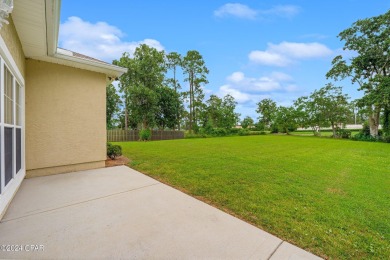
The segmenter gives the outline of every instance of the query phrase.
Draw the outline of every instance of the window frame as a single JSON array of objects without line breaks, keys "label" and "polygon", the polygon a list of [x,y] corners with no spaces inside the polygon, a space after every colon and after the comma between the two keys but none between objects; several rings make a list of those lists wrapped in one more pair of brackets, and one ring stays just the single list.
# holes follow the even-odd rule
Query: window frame
[{"label": "window frame", "polygon": [[[15,180],[18,176],[18,179],[23,178],[18,175],[25,175],[25,133],[24,128],[25,122],[25,90],[24,85],[17,78],[10,67],[6,62],[2,55],[0,55],[0,96],[1,94],[0,103],[0,153],[0,202],[9,189],[13,186],[15,186]],[[5,128],[12,128],[12,178],[6,185],[5,183]],[[18,172],[16,172],[17,166],[17,129],[20,129],[21,133],[21,137],[20,144],[21,148],[20,161],[21,166]],[[8,98],[12,103],[12,112],[11,116],[12,120],[6,123],[6,110],[5,108],[6,104],[5,99]],[[11,77],[11,87],[12,97],[5,96],[6,86],[6,69]],[[16,96],[18,93],[19,97]],[[0,212],[1,214],[1,207]]]}]

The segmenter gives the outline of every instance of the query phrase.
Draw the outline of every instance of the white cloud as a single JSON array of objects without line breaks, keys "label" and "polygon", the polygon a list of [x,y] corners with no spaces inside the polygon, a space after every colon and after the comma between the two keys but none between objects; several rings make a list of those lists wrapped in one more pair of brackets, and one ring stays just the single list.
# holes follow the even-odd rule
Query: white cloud
[{"label": "white cloud", "polygon": [[273,78],[275,80],[283,82],[289,82],[293,81],[292,75],[291,77],[290,75],[280,72],[272,72],[271,74],[271,78]]},{"label": "white cloud", "polygon": [[277,66],[281,67],[290,65],[292,63],[296,60],[301,59],[320,58],[329,56],[333,54],[332,50],[331,50],[326,46],[320,43],[315,42],[311,43],[281,42],[283,43],[277,44],[268,43],[268,47],[265,51],[261,51],[257,50],[250,52],[249,59],[254,62],[259,64],[273,66]]},{"label": "white cloud", "polygon": [[269,44],[268,50],[272,53],[277,53],[285,55],[290,57],[297,58],[310,58],[325,57],[331,55],[332,51],[326,46],[322,44],[316,42],[310,43],[303,43],[287,42],[283,42],[279,44]]},{"label": "white cloud", "polygon": [[228,81],[232,82],[236,82],[237,83],[242,81],[246,78],[245,77],[244,73],[240,72],[235,72],[233,73],[229,76],[227,77]]},{"label": "white cloud", "polygon": [[266,14],[271,14],[284,17],[288,17],[288,18],[292,17],[296,15],[300,12],[300,8],[296,6],[292,5],[279,5],[267,10],[261,11],[261,13]]},{"label": "white cloud", "polygon": [[245,5],[237,3],[228,3],[218,8],[215,12],[214,10],[214,15],[218,17],[223,17],[232,16],[240,18],[249,19],[255,19],[257,14],[257,10],[252,9]]},{"label": "white cloud", "polygon": [[257,51],[252,51],[249,55],[249,59],[254,62],[265,65],[273,66],[277,66],[281,67],[289,65],[291,62],[291,60],[284,56],[280,54],[267,51],[261,51],[255,50]]},{"label": "white cloud", "polygon": [[60,47],[73,51],[79,52],[86,55],[109,62],[110,62],[114,59],[119,59],[122,55],[123,52],[129,52],[131,55],[140,44],[146,44],[159,50],[163,50],[164,48],[159,41],[152,39],[145,39],[140,41],[128,42],[122,40],[124,33],[118,28],[103,22],[92,23],[85,21],[78,17],[72,17],[68,18],[65,22],[60,25],[60,30],[59,43]]},{"label": "white cloud", "polygon": [[252,100],[252,98],[250,94],[241,92],[240,90],[235,89],[230,85],[224,85],[219,88],[219,93],[218,91],[219,96],[224,96],[228,94],[234,97],[235,101],[240,104],[246,103]]},{"label": "white cloud", "polygon": [[296,6],[290,5],[281,5],[275,6],[269,9],[259,10],[253,9],[245,5],[238,3],[227,3],[213,12],[216,17],[235,17],[245,19],[249,19],[253,20],[259,17],[276,16],[285,17],[289,18],[295,16],[300,12],[300,8]]},{"label": "white cloud", "polygon": [[270,93],[277,92],[291,92],[297,90],[297,86],[293,84],[293,79],[290,75],[280,72],[273,72],[268,75],[262,76],[257,78],[253,77],[248,77],[242,72],[234,72],[226,78],[227,83],[219,88],[218,95],[223,96],[229,94],[233,96],[239,104],[253,104],[265,97],[263,96],[269,96]]}]

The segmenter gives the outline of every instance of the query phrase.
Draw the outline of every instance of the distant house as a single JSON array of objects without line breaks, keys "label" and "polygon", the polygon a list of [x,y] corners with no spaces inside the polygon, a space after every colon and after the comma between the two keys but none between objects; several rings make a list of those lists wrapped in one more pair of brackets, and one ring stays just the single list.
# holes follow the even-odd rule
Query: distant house
[{"label": "distant house", "polygon": [[[9,24],[5,23],[3,19],[0,31],[0,82],[1,88],[0,97],[0,167],[1,171],[0,182],[0,219],[25,176],[30,177],[41,176],[104,167],[106,156],[106,120],[105,105],[106,85],[109,78],[121,76],[127,69],[116,66],[70,51],[57,48],[60,16],[60,0],[34,0],[22,1],[18,0],[13,2],[13,9],[7,20]],[[7,2],[12,4],[12,0],[0,0],[2,5]]]}]

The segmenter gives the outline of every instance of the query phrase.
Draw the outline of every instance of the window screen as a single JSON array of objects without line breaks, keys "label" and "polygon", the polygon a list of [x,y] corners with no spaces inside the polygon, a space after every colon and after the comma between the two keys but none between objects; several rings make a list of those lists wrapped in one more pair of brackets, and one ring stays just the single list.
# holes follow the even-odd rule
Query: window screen
[{"label": "window screen", "polygon": [[4,114],[5,120],[3,121],[7,124],[12,124],[14,123],[13,116],[14,111],[13,110],[13,88],[12,84],[13,80],[13,77],[9,70],[4,65],[4,94],[5,116]]},{"label": "window screen", "polygon": [[21,129],[17,128],[16,131],[16,173],[18,173],[20,171],[21,167],[21,151],[22,153],[21,146]]},{"label": "window screen", "polygon": [[13,144],[13,128],[4,127],[4,131],[5,135],[4,145],[5,155],[4,153],[5,161],[5,185],[7,185],[9,181],[13,178],[13,147],[12,142]]}]

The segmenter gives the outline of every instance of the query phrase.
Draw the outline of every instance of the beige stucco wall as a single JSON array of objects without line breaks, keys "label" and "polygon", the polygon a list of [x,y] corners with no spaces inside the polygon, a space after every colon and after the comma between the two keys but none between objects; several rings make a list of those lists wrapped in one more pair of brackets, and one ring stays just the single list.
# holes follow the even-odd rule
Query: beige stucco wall
[{"label": "beige stucco wall", "polygon": [[26,161],[27,177],[38,176],[103,167],[106,156],[106,118],[105,107],[106,84],[105,75],[98,73],[70,67],[31,59],[26,59],[26,130]]},{"label": "beige stucco wall", "polygon": [[2,27],[0,30],[0,34],[7,46],[7,47],[11,54],[23,77],[25,78],[25,73],[26,69],[25,64],[25,56],[22,47],[21,43],[14,25],[12,18],[12,16],[6,19],[10,22],[7,26],[4,22]]}]

